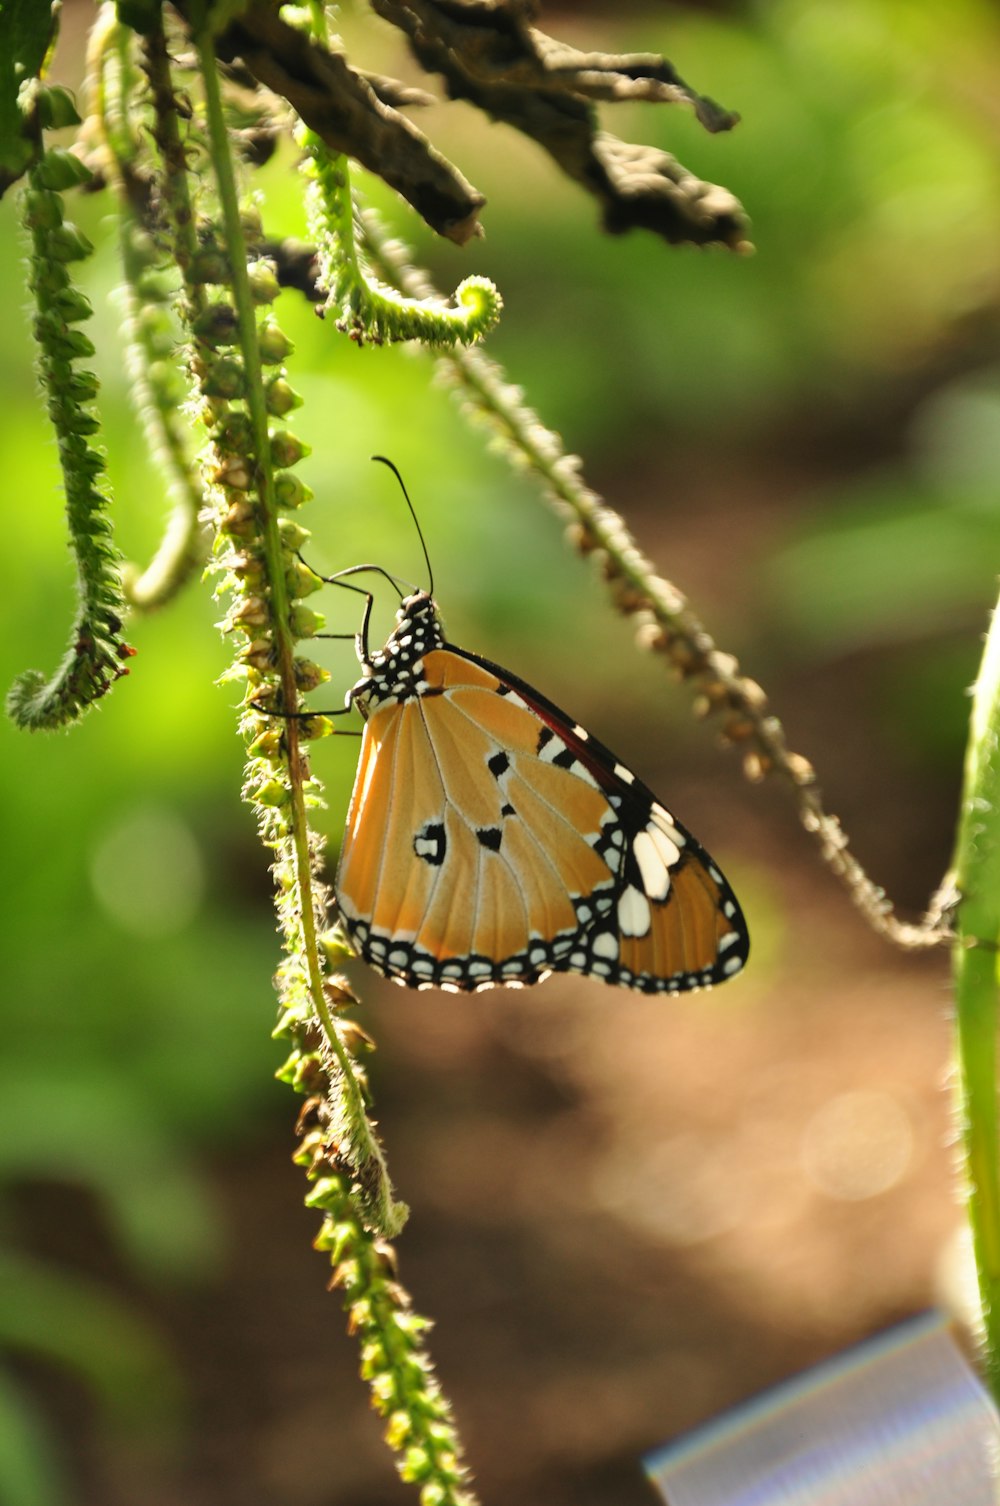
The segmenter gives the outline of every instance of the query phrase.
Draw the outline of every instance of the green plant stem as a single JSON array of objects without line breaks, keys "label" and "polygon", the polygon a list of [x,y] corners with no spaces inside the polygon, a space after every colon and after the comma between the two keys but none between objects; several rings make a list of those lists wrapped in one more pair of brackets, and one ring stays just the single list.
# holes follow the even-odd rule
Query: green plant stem
[{"label": "green plant stem", "polygon": [[[94,109],[117,181],[120,241],[128,335],[127,356],[133,402],[146,433],[150,453],[159,460],[175,504],[157,550],[144,570],[131,563],[123,569],[123,587],[129,604],[144,611],[165,605],[204,566],[211,537],[199,518],[205,501],[188,453],[188,428],[176,386],[181,379],[168,356],[176,342],[168,305],[172,292],[162,287],[160,259],[144,220],[146,184],[141,174],[139,134],[135,129],[136,71],[132,51],[134,36],[107,8],[96,23],[88,49],[93,86]],[[177,171],[184,154],[178,136],[170,170],[164,173],[164,189],[173,201],[174,252],[179,268],[189,268],[196,247],[186,171]],[[148,77],[153,91],[170,87],[165,37],[161,26],[145,38]],[[204,307],[204,290],[196,285],[186,291],[188,321],[195,319]],[[172,111],[160,111],[157,119],[169,121],[176,136],[176,119]]]},{"label": "green plant stem", "polygon": [[956,852],[954,876],[958,894],[954,967],[961,1126],[968,1209],[979,1288],[982,1319],[983,1362],[987,1383],[995,1399],[1000,1403],[1000,1149],[998,1145],[997,1068],[998,946],[1000,942],[1000,607],[992,620],[975,689]]},{"label": "green plant stem", "polygon": [[[294,659],[294,638],[290,625],[291,599],[286,578],[270,451],[269,426],[257,333],[255,306],[247,270],[247,257],[214,52],[210,37],[203,31],[195,38],[201,67],[213,161],[232,276],[232,292],[246,379],[246,402],[256,458],[256,486],[258,522],[269,586],[278,675],[285,709],[298,706]],[[385,1209],[386,1226],[379,1232],[396,1233],[404,1215],[402,1208],[392,1203],[382,1154],[366,1113],[363,1096],[351,1056],[343,1044],[324,993],[324,979],[319,954],[305,795],[308,773],[298,722],[288,719],[285,732],[288,755],[289,795],[289,822],[298,897],[298,910],[312,1004],[337,1068],[336,1079],[345,1098],[346,1116],[355,1138],[355,1152],[366,1183],[374,1169],[383,1191],[377,1202]]]}]

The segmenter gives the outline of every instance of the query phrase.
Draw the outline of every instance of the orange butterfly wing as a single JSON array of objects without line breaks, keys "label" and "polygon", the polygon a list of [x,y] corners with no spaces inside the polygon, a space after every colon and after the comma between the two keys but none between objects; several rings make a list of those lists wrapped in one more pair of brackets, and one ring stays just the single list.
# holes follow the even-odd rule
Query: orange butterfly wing
[{"label": "orange butterfly wing", "polygon": [[716,984],[740,970],[748,952],[747,929],[732,891],[708,855],[615,757],[536,692],[496,666],[445,644],[433,600],[424,592],[403,602],[399,625],[383,650],[366,661],[366,675],[351,692],[368,716],[336,883],[338,903],[351,937],[369,963],[403,985],[463,989],[534,983],[552,971],[575,971],[648,992],[675,991]]}]

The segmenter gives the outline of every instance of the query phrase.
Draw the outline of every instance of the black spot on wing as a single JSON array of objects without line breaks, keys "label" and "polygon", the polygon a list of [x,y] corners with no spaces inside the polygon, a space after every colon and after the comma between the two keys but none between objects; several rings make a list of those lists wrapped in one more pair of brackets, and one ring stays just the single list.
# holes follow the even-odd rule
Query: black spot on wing
[{"label": "black spot on wing", "polygon": [[481,845],[494,852],[499,851],[502,840],[502,829],[498,827],[477,828],[476,835]]},{"label": "black spot on wing", "polygon": [[508,802],[505,802],[501,807],[501,816],[508,817],[516,814],[514,806]]},{"label": "black spot on wing", "polygon": [[439,866],[443,864],[447,848],[445,828],[442,822],[425,822],[414,837],[413,846],[417,857],[434,866]]},{"label": "black spot on wing", "polygon": [[576,756],[571,747],[566,747],[553,757],[551,761],[553,765],[566,769],[572,768],[577,762]]},{"label": "black spot on wing", "polygon": [[549,742],[553,739],[554,734],[548,726],[543,725],[539,733],[536,748],[536,752],[540,755]]},{"label": "black spot on wing", "polygon": [[494,778],[498,780],[506,773],[510,766],[510,761],[508,755],[500,749],[487,760],[487,767]]}]

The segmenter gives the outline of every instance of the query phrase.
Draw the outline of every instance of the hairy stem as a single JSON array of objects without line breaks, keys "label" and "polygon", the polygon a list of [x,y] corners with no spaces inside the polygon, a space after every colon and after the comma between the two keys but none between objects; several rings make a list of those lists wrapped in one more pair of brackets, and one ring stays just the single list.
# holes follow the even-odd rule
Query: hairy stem
[{"label": "hairy stem", "polygon": [[998,1146],[997,1067],[998,949],[1000,945],[1000,608],[994,613],[975,690],[955,858],[955,883],[959,897],[956,913],[956,942],[953,955],[959,1071],[959,1109],[968,1207],[981,1304],[984,1370],[994,1399],[1000,1402],[1000,1150]]},{"label": "hairy stem", "polygon": [[[240,349],[244,365],[244,397],[255,459],[253,487],[256,496],[255,519],[268,593],[273,657],[283,711],[295,711],[299,702],[291,615],[293,603],[287,576],[287,555],[280,531],[271,438],[253,296],[248,272],[246,247],[213,47],[204,31],[195,38],[202,71],[209,136],[220,204]],[[363,1095],[351,1055],[343,1043],[326,998],[317,927],[317,911],[322,908],[314,891],[313,861],[306,810],[306,787],[310,780],[300,723],[289,717],[284,730],[288,783],[287,831],[296,893],[295,920],[299,926],[311,1005],[320,1024],[327,1050],[335,1066],[332,1077],[343,1100],[342,1113],[350,1131],[350,1159],[356,1162],[362,1187],[368,1190],[371,1215],[380,1234],[392,1234],[400,1228],[406,1211],[394,1202],[382,1151],[366,1113]]]},{"label": "hairy stem", "polygon": [[[188,446],[184,417],[182,379],[173,359],[178,334],[170,309],[175,290],[155,235],[149,232],[151,183],[140,162],[142,116],[137,113],[139,76],[133,57],[133,34],[117,20],[112,6],[106,6],[92,33],[89,50],[95,113],[118,196],[119,229],[128,342],[126,352],[133,404],[144,427],[149,452],[160,462],[174,505],[156,553],[143,570],[131,563],[123,570],[123,585],[129,604],[146,611],[166,604],[205,565],[211,536],[201,520],[204,497]],[[162,31],[147,38],[150,84],[168,69]],[[174,215],[188,266],[195,251],[191,214]],[[163,177],[170,193],[187,194],[187,172]],[[200,311],[202,289],[195,288],[191,318]],[[171,247],[178,266],[182,264],[182,246]]]},{"label": "hairy stem", "polygon": [[[747,748],[743,767],[754,782],[775,771],[791,786],[804,828],[816,838],[822,855],[870,926],[893,943],[910,950],[939,946],[951,937],[936,901],[917,925],[900,920],[883,890],[873,882],[849,850],[848,841],[837,817],[825,810],[811,763],[788,747],[782,725],[771,711],[762,688],[743,674],[735,657],[720,650],[682,592],[670,581],[658,575],[638,547],[620,516],[584,482],[578,457],[567,454],[558,435],[544,426],[496,362],[480,351],[457,348],[440,354],[439,365],[467,401],[469,413],[495,429],[509,458],[540,476],[553,504],[572,520],[570,538],[581,555],[599,554],[617,610],[640,619],[639,643],[667,658],[681,676],[700,684],[698,712],[722,714],[722,737]],[[415,297],[434,291],[424,273],[411,265],[405,248],[386,234],[374,213],[366,210],[362,223],[369,250],[384,273]]]}]

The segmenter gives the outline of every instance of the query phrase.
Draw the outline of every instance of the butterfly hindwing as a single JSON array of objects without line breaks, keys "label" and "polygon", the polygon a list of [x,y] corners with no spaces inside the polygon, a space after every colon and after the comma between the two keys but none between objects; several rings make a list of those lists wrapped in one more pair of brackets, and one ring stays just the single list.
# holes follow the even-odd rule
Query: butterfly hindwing
[{"label": "butterfly hindwing", "polygon": [[352,692],[367,718],[336,886],[338,901],[351,937],[369,963],[404,985],[463,989],[534,983],[553,971],[576,971],[647,992],[676,991],[717,983],[739,970],[749,950],[745,925],[731,889],[702,848],[615,756],[525,683],[490,662],[444,643],[432,599],[422,592],[404,602],[396,631]]}]

